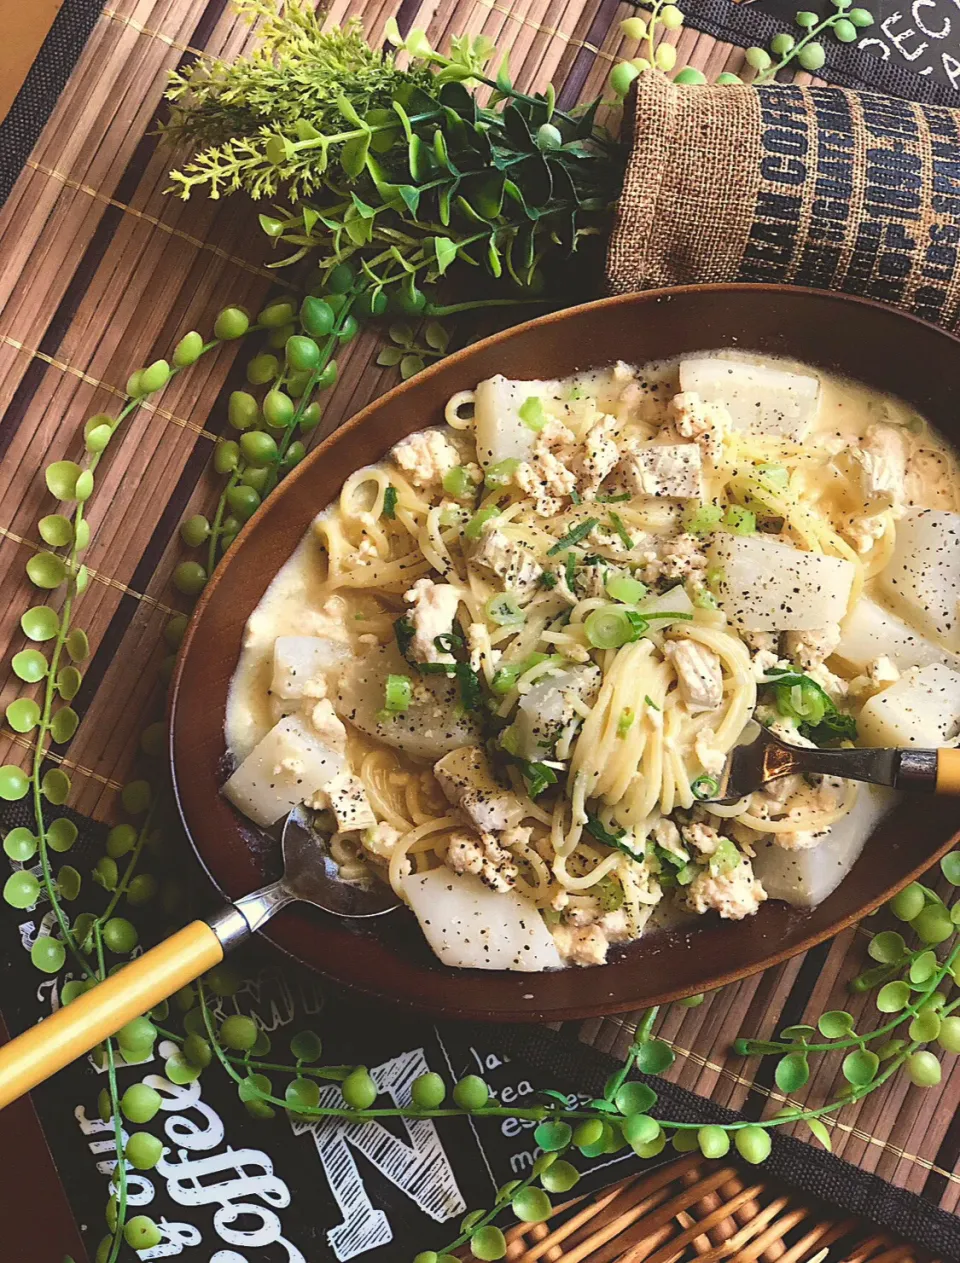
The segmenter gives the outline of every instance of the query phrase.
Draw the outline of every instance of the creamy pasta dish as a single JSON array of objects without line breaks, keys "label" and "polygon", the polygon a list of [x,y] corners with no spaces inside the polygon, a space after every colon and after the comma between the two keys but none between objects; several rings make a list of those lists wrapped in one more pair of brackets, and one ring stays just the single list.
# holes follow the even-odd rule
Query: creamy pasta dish
[{"label": "creamy pasta dish", "polygon": [[895,798],[891,791],[823,776],[787,776],[735,803],[716,803],[724,761],[754,720],[798,746],[946,744],[960,731],[960,517],[954,456],[922,418],[896,400],[801,366],[724,350],[638,367],[623,364],[558,380],[489,379],[449,400],[445,425],[409,435],[380,463],[353,474],[279,573],[250,618],[228,705],[226,740],[236,768],[223,791],[254,824],[270,828],[301,801],[313,808],[344,881],[387,881],[413,911],[438,958],[452,966],[526,970],[604,963],[611,948],[679,917],[748,918],[770,897],[812,907],[834,890]]}]

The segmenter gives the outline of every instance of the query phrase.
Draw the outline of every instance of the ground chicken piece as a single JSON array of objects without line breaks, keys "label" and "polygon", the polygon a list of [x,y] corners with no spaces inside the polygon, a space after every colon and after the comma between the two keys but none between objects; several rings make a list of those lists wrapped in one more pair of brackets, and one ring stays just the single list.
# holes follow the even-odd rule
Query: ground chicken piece
[{"label": "ground chicken piece", "polygon": [[445,860],[446,864],[457,874],[470,873],[476,875],[492,890],[503,893],[509,890],[516,884],[517,868],[508,852],[501,847],[494,836],[488,833],[477,834],[456,832],[451,835]]},{"label": "ground chicken piece", "polygon": [[820,664],[807,669],[806,674],[819,685],[835,701],[842,699],[846,696],[849,686],[847,681],[829,671],[825,665]]},{"label": "ground chicken piece", "polygon": [[600,965],[605,963],[608,947],[608,940],[601,927],[596,924],[584,927],[562,924],[552,927],[551,932],[560,955],[569,963],[584,966]]},{"label": "ground chicken piece", "polygon": [[473,562],[486,568],[503,580],[504,587],[515,595],[520,603],[527,601],[535,594],[542,569],[531,552],[498,529],[495,522],[491,520],[485,523],[480,539],[471,556]]},{"label": "ground chicken piece", "polygon": [[716,910],[723,919],[739,920],[756,913],[759,905],[768,897],[761,883],[754,875],[750,859],[743,855],[740,865],[729,873],[714,875],[707,870],[699,872],[686,891],[686,906],[695,913],[702,914],[711,909]]},{"label": "ground chicken piece", "polygon": [[484,751],[480,746],[465,746],[457,749],[444,756],[434,766],[434,773],[447,800],[466,814],[481,833],[497,833],[517,825],[523,817],[523,804],[513,791],[501,787],[494,779]]},{"label": "ground chicken piece", "polygon": [[817,832],[803,831],[792,831],[776,832],[770,835],[776,845],[786,850],[806,850],[815,847],[828,836],[830,830],[826,829]]},{"label": "ground chicken piece", "polygon": [[695,821],[683,826],[680,831],[683,841],[701,854],[708,856],[714,854],[721,841],[721,836],[716,828],[701,821]]},{"label": "ground chicken piece", "polygon": [[698,732],[694,741],[694,753],[705,773],[718,777],[722,774],[727,760],[727,755],[713,744],[716,735],[712,728],[703,728]]},{"label": "ground chicken piece", "polygon": [[578,483],[583,499],[592,501],[604,479],[613,471],[620,459],[620,450],[616,433],[619,423],[614,416],[602,415],[588,430],[576,460]]},{"label": "ground chicken piece", "polygon": [[900,677],[900,672],[888,655],[881,655],[867,665],[867,674],[872,683],[885,688],[898,681]]},{"label": "ground chicken piece", "polygon": [[502,656],[502,651],[495,649],[491,646],[489,630],[485,623],[471,623],[467,631],[467,645],[471,669],[479,674],[483,673],[487,666],[494,668]]},{"label": "ground chicken piece", "polygon": [[907,454],[902,432],[895,427],[881,423],[873,425],[868,429],[863,440],[850,448],[850,454],[860,467],[860,480],[865,506],[891,508],[898,511],[902,509],[906,494],[906,472]]},{"label": "ground chicken piece", "polygon": [[670,420],[674,429],[679,437],[694,440],[701,448],[704,455],[715,460],[722,451],[723,437],[730,430],[731,422],[729,413],[723,405],[707,402],[694,392],[683,392],[676,395],[671,401],[669,409]]},{"label": "ground chicken piece", "polygon": [[721,660],[717,652],[694,640],[687,639],[667,640],[663,646],[664,657],[672,663],[677,674],[680,695],[691,714],[717,709],[723,703],[723,678]]},{"label": "ground chicken piece", "polygon": [[807,748],[817,748],[816,743],[801,734],[795,724],[790,720],[779,718],[767,726],[770,732],[786,744]]},{"label": "ground chicken piece", "polygon": [[450,653],[438,649],[436,642],[437,636],[448,635],[452,632],[460,597],[458,589],[452,585],[438,584],[427,578],[422,578],[415,583],[405,595],[405,601],[412,606],[410,615],[414,631],[408,652],[415,661],[423,663],[452,663],[456,660]]},{"label": "ground chicken piece", "polygon": [[841,631],[838,623],[831,623],[822,628],[784,633],[784,653],[806,670],[822,663],[836,650],[841,638]]},{"label": "ground chicken piece", "polygon": [[697,443],[666,444],[630,442],[628,452],[617,469],[628,491],[635,495],[685,499],[702,498],[701,467],[701,452]]},{"label": "ground chicken piece", "polygon": [[387,861],[391,859],[397,843],[403,834],[384,820],[366,830],[362,840],[363,847],[374,856]]},{"label": "ground chicken piece", "polygon": [[529,462],[522,462],[515,472],[515,480],[520,487],[537,501],[536,512],[542,516],[551,516],[560,510],[564,501],[576,487],[576,476],[571,467],[577,452],[575,437],[567,427],[557,420],[550,420],[539,433]]},{"label": "ground chicken piece", "polygon": [[461,463],[460,453],[438,430],[426,430],[412,435],[398,443],[391,451],[391,457],[403,472],[409,475],[411,481],[417,487],[438,485],[449,471]]},{"label": "ground chicken piece", "polygon": [[345,832],[370,828],[377,824],[376,818],[368,799],[361,779],[345,770],[339,773],[325,788],[329,806],[335,817],[338,831]]},{"label": "ground chicken piece", "polygon": [[745,631],[740,632],[741,637],[751,651],[756,652],[762,651],[776,653],[779,648],[780,633],[771,631]]},{"label": "ground chicken piece", "polygon": [[313,708],[311,714],[311,724],[313,728],[323,741],[333,749],[342,752],[346,749],[346,728],[337,715],[329,699],[323,698]]},{"label": "ground chicken piece", "polygon": [[563,911],[568,905],[570,901],[570,896],[568,891],[563,888],[559,888],[556,892],[551,900],[550,906],[555,912]]},{"label": "ground chicken piece", "polygon": [[757,681],[764,681],[769,673],[776,670],[790,670],[792,665],[788,660],[779,658],[777,651],[766,649],[758,649],[752,657],[752,674]]},{"label": "ground chicken piece", "polygon": [[654,842],[663,849],[684,859],[684,862],[688,858],[682,847],[680,831],[676,824],[669,817],[661,817],[654,825],[651,832]]},{"label": "ground chicken piece", "polygon": [[665,541],[658,547],[661,577],[668,579],[685,579],[697,576],[706,569],[707,559],[702,547],[702,540],[693,534],[683,533]]}]

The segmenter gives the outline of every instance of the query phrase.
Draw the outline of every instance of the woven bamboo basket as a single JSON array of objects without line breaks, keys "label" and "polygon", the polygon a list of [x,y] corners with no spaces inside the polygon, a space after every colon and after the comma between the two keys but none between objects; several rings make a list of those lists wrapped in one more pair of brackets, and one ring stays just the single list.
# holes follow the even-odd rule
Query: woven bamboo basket
[{"label": "woven bamboo basket", "polygon": [[943,1263],[859,1219],[844,1215],[763,1177],[762,1170],[706,1160],[694,1153],[646,1175],[633,1176],[596,1195],[559,1205],[546,1223],[517,1225],[507,1232],[509,1263],[717,1263],[724,1259],[744,1263]]}]

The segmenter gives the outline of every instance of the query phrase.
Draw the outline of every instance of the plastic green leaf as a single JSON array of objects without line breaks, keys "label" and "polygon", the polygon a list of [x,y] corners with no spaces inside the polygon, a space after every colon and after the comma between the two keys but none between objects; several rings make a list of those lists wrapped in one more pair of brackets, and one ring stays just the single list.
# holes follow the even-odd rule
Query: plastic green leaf
[{"label": "plastic green leaf", "polygon": [[817,1118],[810,1118],[805,1120],[812,1134],[823,1146],[828,1151],[832,1151],[832,1141],[828,1130],[822,1121]]},{"label": "plastic green leaf", "polygon": [[194,1081],[200,1076],[201,1068],[190,1063],[178,1050],[165,1061],[164,1072],[167,1079],[179,1086],[185,1086]]},{"label": "plastic green leaf", "polygon": [[909,976],[911,983],[922,985],[931,979],[939,966],[938,959],[933,951],[928,950],[920,954],[910,965]]},{"label": "plastic green leaf", "polygon": [[951,907],[950,912],[951,923],[956,926],[960,925],[960,901]]},{"label": "plastic green leaf", "polygon": [[60,768],[54,768],[47,771],[44,775],[41,782],[41,791],[50,803],[54,805],[61,805],[67,801],[71,787],[71,781],[68,775]]},{"label": "plastic green leaf", "polygon": [[407,380],[424,369],[424,362],[419,355],[411,354],[405,354],[400,361],[400,372],[402,380]]},{"label": "plastic green leaf", "polygon": [[88,451],[94,453],[99,453],[105,450],[113,433],[112,426],[105,424],[101,424],[92,427],[85,433],[85,445]]},{"label": "plastic green leaf", "polygon": [[21,870],[10,875],[3,888],[3,898],[10,906],[20,909],[24,909],[34,906],[40,894],[40,884],[35,875],[25,870]]},{"label": "plastic green leaf", "polygon": [[59,631],[60,621],[57,612],[49,606],[41,605],[27,610],[20,618],[21,629],[28,638],[36,642],[43,642],[54,638]]},{"label": "plastic green leaf", "polygon": [[455,244],[449,237],[433,237],[433,243],[438,273],[443,275],[456,258],[457,248]]},{"label": "plastic green leaf", "polygon": [[322,1054],[322,1042],[319,1036],[313,1031],[305,1030],[294,1035],[290,1042],[291,1055],[299,1061],[308,1062],[316,1062]]},{"label": "plastic green leaf", "polygon": [[905,942],[902,936],[894,931],[884,931],[873,936],[868,946],[868,953],[871,958],[881,963],[895,963],[901,959],[906,950]]},{"label": "plastic green leaf", "polygon": [[880,1012],[893,1013],[901,1011],[910,1001],[910,986],[905,982],[899,980],[885,984],[879,991],[876,998],[876,1007]]},{"label": "plastic green leaf", "polygon": [[922,1009],[914,1018],[909,1025],[908,1029],[909,1039],[923,1043],[927,1043],[937,1038],[941,1025],[941,1019],[937,1012],[931,1009]]},{"label": "plastic green leaf", "polygon": [[87,588],[89,581],[89,572],[87,566],[81,564],[78,568],[75,575],[74,584],[77,594],[82,594]]},{"label": "plastic green leaf", "polygon": [[384,39],[394,47],[400,47],[403,43],[403,38],[400,32],[396,18],[392,16],[386,22],[383,33]]},{"label": "plastic green leaf", "polygon": [[8,858],[18,863],[26,863],[37,853],[39,846],[39,839],[27,828],[22,826],[12,829],[3,839],[3,849]]},{"label": "plastic green leaf", "polygon": [[669,1045],[663,1040],[655,1039],[643,1043],[638,1046],[635,1064],[638,1070],[643,1073],[654,1074],[659,1074],[673,1063],[675,1056]]},{"label": "plastic green leaf", "polygon": [[60,500],[74,500],[77,481],[83,471],[75,462],[68,460],[53,462],[45,471],[45,480],[50,493]]},{"label": "plastic green leaf", "polygon": [[79,502],[84,502],[88,500],[94,489],[95,482],[93,472],[88,469],[84,469],[76,480],[74,493],[75,499]]},{"label": "plastic green leaf", "polygon": [[72,700],[78,692],[82,683],[82,675],[76,667],[68,666],[61,669],[58,674],[56,684],[61,697],[68,701]]},{"label": "plastic green leaf", "polygon": [[75,534],[75,546],[78,551],[82,551],[87,548],[90,542],[91,534],[90,524],[87,520],[82,518],[76,525]]},{"label": "plastic green leaf", "polygon": [[777,1064],[775,1072],[775,1082],[782,1092],[791,1094],[797,1091],[805,1085],[809,1078],[809,1066],[806,1055],[801,1052],[794,1052],[784,1055]]},{"label": "plastic green leaf", "polygon": [[38,523],[38,530],[43,541],[52,547],[66,546],[72,542],[74,533],[71,521],[63,515],[59,514],[43,516]]},{"label": "plastic green leaf", "polygon": [[952,851],[942,858],[940,862],[941,871],[948,882],[954,886],[960,886],[960,851]]},{"label": "plastic green leaf", "polygon": [[426,325],[424,332],[424,337],[427,344],[433,349],[445,352],[449,343],[449,334],[445,328],[435,320]]},{"label": "plastic green leaf", "polygon": [[340,154],[340,163],[346,175],[352,179],[356,179],[364,170],[370,146],[371,138],[369,132],[345,142],[342,147]]},{"label": "plastic green leaf", "polygon": [[85,660],[89,655],[90,649],[88,636],[81,628],[74,628],[68,635],[65,642],[68,654],[75,663]]},{"label": "plastic green leaf", "polygon": [[879,1066],[879,1060],[876,1054],[868,1050],[862,1049],[857,1049],[848,1054],[844,1059],[842,1065],[842,1071],[846,1081],[855,1087],[867,1086],[875,1077]]},{"label": "plastic green leaf", "polygon": [[34,554],[26,563],[26,572],[32,583],[42,589],[52,590],[65,580],[67,573],[67,567],[62,558],[50,552],[41,551]]},{"label": "plastic green leaf", "polygon": [[65,817],[60,817],[52,821],[46,830],[46,836],[49,847],[60,854],[69,851],[76,841],[78,834],[77,826],[69,819]]},{"label": "plastic green leaf", "polygon": [[377,365],[388,367],[393,367],[400,363],[404,355],[403,351],[400,347],[388,346],[382,349],[378,354],[376,358]]},{"label": "plastic green leaf", "polygon": [[809,11],[799,11],[796,15],[795,20],[797,25],[804,29],[810,29],[817,25],[819,19],[816,13]]},{"label": "plastic green leaf", "polygon": [[898,1054],[901,1050],[907,1046],[907,1041],[902,1039],[893,1039],[886,1042],[875,1050],[881,1063],[890,1059]]},{"label": "plastic green leaf", "polygon": [[32,731],[41,718],[41,709],[34,699],[22,698],[16,700],[8,705],[5,712],[7,721],[10,727],[16,732],[25,734]]},{"label": "plastic green leaf", "polygon": [[817,1024],[819,1032],[828,1039],[839,1039],[849,1034],[854,1028],[854,1020],[851,1014],[845,1011],[828,1011],[820,1017]]},{"label": "plastic green leaf", "polygon": [[812,1026],[804,1024],[796,1024],[783,1029],[780,1033],[780,1039],[792,1042],[806,1042],[808,1037],[816,1034],[816,1029]]},{"label": "plastic green leaf", "polygon": [[280,237],[283,233],[284,227],[283,221],[278,219],[261,213],[258,218],[261,228],[268,237],[272,239]]},{"label": "plastic green leaf", "polygon": [[537,1145],[546,1152],[551,1152],[565,1149],[570,1143],[572,1136],[572,1129],[569,1124],[563,1121],[552,1121],[548,1120],[539,1124],[534,1132],[534,1138]]},{"label": "plastic green leaf", "polygon": [[52,716],[50,729],[53,740],[59,744],[63,744],[71,740],[77,729],[79,722],[79,716],[71,707],[65,706],[58,709]]},{"label": "plastic green leaf", "polygon": [[63,967],[66,957],[66,953],[63,943],[49,935],[44,935],[36,939],[31,949],[31,960],[35,967],[44,973],[55,974]]},{"label": "plastic green leaf", "polygon": [[316,1109],[320,1101],[320,1087],[313,1079],[297,1078],[288,1083],[284,1092],[284,1098],[290,1108],[295,1111],[300,1111]]},{"label": "plastic green leaf", "polygon": [[657,1093],[644,1083],[632,1081],[623,1084],[618,1090],[614,1098],[614,1102],[618,1110],[624,1115],[645,1114],[657,1103]]},{"label": "plastic green leaf", "polygon": [[16,765],[9,764],[0,766],[0,799],[8,801],[17,801],[25,797],[28,791],[30,782],[26,774]]},{"label": "plastic green leaf", "polygon": [[31,649],[26,649],[15,654],[11,664],[14,672],[20,679],[28,683],[36,683],[45,678],[48,670],[47,658],[39,650]]}]

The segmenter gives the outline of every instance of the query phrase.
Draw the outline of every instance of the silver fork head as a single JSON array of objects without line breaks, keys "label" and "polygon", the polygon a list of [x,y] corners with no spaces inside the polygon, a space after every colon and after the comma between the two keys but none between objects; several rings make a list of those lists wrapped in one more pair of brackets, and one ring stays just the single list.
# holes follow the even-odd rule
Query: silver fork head
[{"label": "silver fork head", "polygon": [[292,810],[284,825],[282,837],[284,872],[279,885],[293,898],[305,901],[337,916],[356,919],[379,916],[392,911],[401,904],[389,884],[373,878],[367,887],[344,881],[340,876],[338,866],[330,855],[328,841],[313,825],[313,814],[302,804]]},{"label": "silver fork head", "polygon": [[789,745],[778,738],[767,728],[751,719],[744,729],[739,742],[729,753],[719,780],[717,793],[704,800],[726,804],[733,803],[753,792],[769,781],[804,770],[802,758],[804,748]]}]

